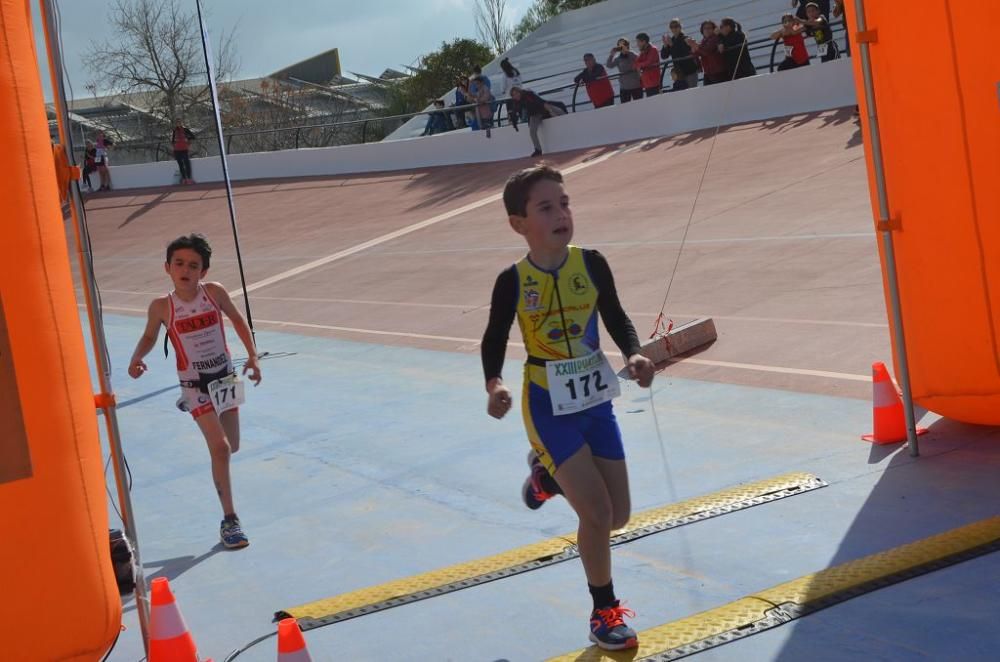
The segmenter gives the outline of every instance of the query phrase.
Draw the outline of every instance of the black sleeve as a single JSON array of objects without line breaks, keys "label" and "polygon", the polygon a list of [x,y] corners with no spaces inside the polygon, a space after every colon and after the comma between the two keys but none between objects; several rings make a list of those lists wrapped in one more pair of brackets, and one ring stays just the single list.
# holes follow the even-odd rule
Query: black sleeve
[{"label": "black sleeve", "polygon": [[584,75],[585,77],[586,70],[585,70],[573,78],[574,82],[574,83],[578,84],[584,80]]},{"label": "black sleeve", "polygon": [[481,354],[485,381],[501,376],[510,329],[516,314],[518,287],[518,280],[516,268],[512,266],[500,274],[496,280],[492,294],[489,321],[481,343]]},{"label": "black sleeve", "polygon": [[191,140],[196,139],[196,135],[189,129],[184,127],[184,131],[186,136],[188,140]]},{"label": "black sleeve", "polygon": [[623,354],[627,357],[639,352],[641,346],[634,326],[624,310],[619,299],[610,267],[605,257],[598,250],[584,249],[584,260],[593,281],[598,291],[598,311],[604,323],[612,338]]}]

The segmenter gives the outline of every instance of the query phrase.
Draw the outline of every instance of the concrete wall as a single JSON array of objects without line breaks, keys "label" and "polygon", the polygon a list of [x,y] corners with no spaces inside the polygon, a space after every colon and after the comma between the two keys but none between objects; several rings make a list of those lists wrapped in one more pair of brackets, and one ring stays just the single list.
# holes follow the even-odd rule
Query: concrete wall
[{"label": "concrete wall", "polygon": [[[544,121],[540,134],[547,153],[674,135],[724,125],[849,106],[856,104],[851,61],[846,59],[679,92],[599,110],[588,110]],[[493,139],[487,139],[484,132],[459,131],[428,137],[369,144],[233,155],[228,159],[233,180],[331,175],[385,171],[522,158],[533,151],[526,125],[519,133],[507,126],[493,131]],[[177,166],[173,161],[112,167],[112,177],[116,189],[165,186],[176,182]],[[193,160],[194,178],[200,182],[222,181],[218,156]]]}]

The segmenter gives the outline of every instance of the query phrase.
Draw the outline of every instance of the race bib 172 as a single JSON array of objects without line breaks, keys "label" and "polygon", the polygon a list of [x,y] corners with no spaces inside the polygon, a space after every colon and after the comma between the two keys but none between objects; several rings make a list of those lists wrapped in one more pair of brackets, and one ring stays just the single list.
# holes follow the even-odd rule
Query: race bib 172
[{"label": "race bib 172", "polygon": [[563,415],[582,411],[611,400],[620,395],[620,388],[616,374],[602,351],[599,350],[585,357],[546,362],[546,368],[549,391],[554,415]]}]

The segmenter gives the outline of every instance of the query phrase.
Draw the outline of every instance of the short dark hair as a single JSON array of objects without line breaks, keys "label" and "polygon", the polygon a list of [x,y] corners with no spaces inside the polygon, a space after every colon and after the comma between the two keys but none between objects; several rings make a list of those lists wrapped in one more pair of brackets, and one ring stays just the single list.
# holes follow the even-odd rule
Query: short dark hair
[{"label": "short dark hair", "polygon": [[482,68],[478,65],[474,65],[472,68],[472,73],[477,74],[481,74]]},{"label": "short dark hair", "polygon": [[209,268],[212,253],[212,249],[207,240],[202,234],[195,233],[185,236],[181,236],[174,240],[168,245],[166,253],[166,262],[170,264],[174,252],[181,249],[189,249],[198,253],[202,260],[202,269],[205,270]]},{"label": "short dark hair", "polygon": [[588,52],[583,55],[584,60],[588,59],[595,59],[595,56],[591,53]]},{"label": "short dark hair", "polygon": [[509,216],[526,216],[528,199],[532,188],[537,183],[545,180],[563,183],[562,173],[548,164],[541,163],[534,166],[517,171],[509,177],[504,188],[503,197],[504,205]]},{"label": "short dark hair", "polygon": [[636,39],[639,41],[643,41],[648,42],[650,41],[649,35],[645,32],[641,32],[636,35]]}]

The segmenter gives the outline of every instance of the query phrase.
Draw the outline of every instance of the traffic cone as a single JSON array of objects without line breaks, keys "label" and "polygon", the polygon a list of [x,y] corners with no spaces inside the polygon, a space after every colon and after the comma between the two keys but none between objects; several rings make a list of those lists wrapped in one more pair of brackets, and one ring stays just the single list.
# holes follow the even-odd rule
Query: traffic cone
[{"label": "traffic cone", "polygon": [[198,662],[198,655],[192,635],[188,632],[187,628],[166,578],[161,577],[151,580],[151,602],[148,662]]},{"label": "traffic cone", "polygon": [[[872,367],[873,373],[873,433],[861,436],[864,440],[871,441],[876,444],[889,444],[902,442],[907,440],[906,424],[903,406],[900,396],[888,373],[885,364],[881,362],[875,362]],[[919,427],[916,434],[924,434],[927,430]]]},{"label": "traffic cone", "polygon": [[278,623],[278,662],[312,662],[311,657],[306,647],[304,638],[295,618],[285,618]]}]

